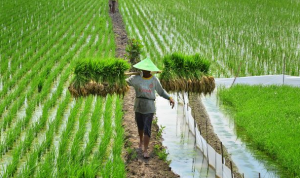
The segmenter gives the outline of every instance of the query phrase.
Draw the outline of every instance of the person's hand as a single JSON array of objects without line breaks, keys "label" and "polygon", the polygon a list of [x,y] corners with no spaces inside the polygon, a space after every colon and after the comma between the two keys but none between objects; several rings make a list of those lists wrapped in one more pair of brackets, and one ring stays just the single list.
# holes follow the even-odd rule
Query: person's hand
[{"label": "person's hand", "polygon": [[170,97],[170,101],[169,99],[170,103],[170,105],[172,108],[173,110],[174,106],[175,102],[174,102],[173,98]]}]

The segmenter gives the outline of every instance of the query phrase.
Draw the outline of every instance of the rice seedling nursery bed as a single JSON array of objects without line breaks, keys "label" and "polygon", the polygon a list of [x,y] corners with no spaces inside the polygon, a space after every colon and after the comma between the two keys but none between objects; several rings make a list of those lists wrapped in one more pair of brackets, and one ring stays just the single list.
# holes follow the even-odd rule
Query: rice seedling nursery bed
[{"label": "rice seedling nursery bed", "polygon": [[227,89],[223,88],[218,90],[221,103],[225,107],[229,109],[230,113],[234,119],[238,130],[238,136],[244,137],[246,142],[251,144],[249,145],[260,150],[267,154],[271,158],[280,165],[282,165],[284,169],[279,171],[283,172],[285,176],[292,177],[296,177],[300,175],[299,168],[300,153],[299,149],[300,141],[299,139],[300,135],[299,131],[300,127],[299,123],[300,119],[299,100],[300,90],[298,87],[282,86],[259,86],[237,85]]}]

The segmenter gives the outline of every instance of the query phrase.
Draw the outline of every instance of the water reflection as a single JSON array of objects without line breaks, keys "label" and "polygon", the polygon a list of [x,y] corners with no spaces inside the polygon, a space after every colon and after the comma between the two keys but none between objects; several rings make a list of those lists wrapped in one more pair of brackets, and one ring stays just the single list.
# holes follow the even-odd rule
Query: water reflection
[{"label": "water reflection", "polygon": [[156,109],[157,107],[156,115],[158,118],[158,126],[165,126],[164,131],[162,135],[164,140],[163,145],[167,147],[167,150],[169,154],[167,158],[171,160],[170,166],[174,172],[180,175],[180,177],[197,177],[206,178],[215,177],[215,170],[208,166],[208,162],[202,153],[195,145],[195,136],[189,131],[189,127],[186,123],[183,113],[183,105],[184,104],[180,103],[172,110],[169,105],[168,101],[160,97],[157,97],[156,102]]}]

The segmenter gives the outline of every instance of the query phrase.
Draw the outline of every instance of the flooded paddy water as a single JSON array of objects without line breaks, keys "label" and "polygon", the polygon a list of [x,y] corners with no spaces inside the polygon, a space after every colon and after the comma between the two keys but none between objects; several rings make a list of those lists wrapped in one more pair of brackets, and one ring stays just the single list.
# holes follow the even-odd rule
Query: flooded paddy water
[{"label": "flooded paddy water", "polygon": [[[195,132],[197,137],[197,131],[192,131],[187,120],[185,119],[185,115],[183,102],[177,99],[176,105],[173,110],[169,107],[169,102],[161,97],[157,97],[156,102],[156,115],[158,118],[158,124],[160,128],[163,128],[163,132],[162,136],[164,140],[163,145],[167,147],[168,159],[171,160],[170,166],[174,172],[178,174],[182,177],[217,177],[220,167],[215,169],[216,166],[208,166],[207,155],[210,155],[202,152],[203,148],[198,148],[198,137],[195,144]],[[216,91],[210,96],[208,96],[199,98],[199,102],[203,103],[210,118],[214,131],[227,149],[233,161],[236,165],[240,172],[246,178],[260,177],[269,178],[280,177],[280,173],[277,171],[281,169],[263,154],[251,148],[238,137],[234,122],[218,104]],[[283,84],[295,86],[300,86],[300,78],[296,77],[279,75],[267,76],[241,77],[236,79],[235,83],[254,85],[260,84],[269,85],[281,85]],[[221,78],[216,80],[217,86],[222,86],[229,87],[233,82],[234,78]],[[218,176],[221,177],[228,177],[228,173],[226,176]]]},{"label": "flooded paddy water", "polygon": [[168,159],[171,160],[170,166],[174,172],[183,177],[215,177],[215,171],[212,167],[208,166],[208,161],[199,149],[195,146],[195,137],[189,129],[189,127],[184,117],[183,107],[183,103],[177,103],[173,110],[171,109],[168,101],[160,97],[157,97],[156,105],[157,109],[156,114],[158,120],[157,124],[164,127],[162,136],[164,140],[163,141],[163,145],[167,147]]}]

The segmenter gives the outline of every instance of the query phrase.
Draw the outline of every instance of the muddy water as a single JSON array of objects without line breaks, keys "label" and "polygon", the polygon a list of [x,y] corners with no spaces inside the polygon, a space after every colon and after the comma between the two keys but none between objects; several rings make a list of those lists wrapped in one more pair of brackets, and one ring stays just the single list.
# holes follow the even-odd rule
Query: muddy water
[{"label": "muddy water", "polygon": [[174,172],[183,177],[197,177],[206,178],[215,177],[215,170],[208,166],[207,161],[200,150],[195,146],[195,138],[193,134],[189,131],[189,127],[186,123],[183,113],[183,103],[178,103],[172,110],[170,107],[168,101],[160,97],[156,97],[156,109],[157,107],[156,115],[158,119],[157,123],[160,127],[164,127],[162,136],[164,140],[163,145],[167,147],[168,156],[168,160],[171,160],[170,166]]},{"label": "muddy water", "polygon": [[237,137],[236,133],[236,129],[235,129],[233,120],[229,116],[225,115],[225,111],[220,108],[217,102],[216,93],[215,91],[211,96],[201,97],[202,101],[210,118],[214,131],[227,149],[233,161],[237,166],[240,173],[244,173],[246,178],[258,177],[260,172],[261,177],[266,178],[275,178],[280,176],[276,172],[277,168],[270,163],[271,162],[266,160],[261,159],[263,155],[257,152],[252,151],[241,139]]}]

